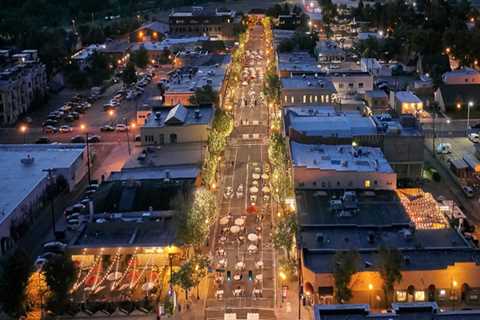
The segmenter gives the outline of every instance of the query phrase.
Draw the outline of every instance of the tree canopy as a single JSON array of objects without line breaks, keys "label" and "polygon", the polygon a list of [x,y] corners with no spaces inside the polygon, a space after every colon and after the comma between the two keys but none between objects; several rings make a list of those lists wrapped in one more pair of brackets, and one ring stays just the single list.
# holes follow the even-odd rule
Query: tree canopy
[{"label": "tree canopy", "polygon": [[335,286],[335,297],[338,303],[345,303],[349,301],[352,296],[352,291],[350,285],[353,276],[357,271],[358,267],[358,263],[359,257],[357,251],[338,251],[334,257],[334,270],[333,274]]},{"label": "tree canopy", "polygon": [[17,318],[24,314],[26,310],[26,289],[32,266],[29,256],[21,249],[17,249],[13,253],[2,258],[0,262],[0,302],[4,311],[11,316]]}]

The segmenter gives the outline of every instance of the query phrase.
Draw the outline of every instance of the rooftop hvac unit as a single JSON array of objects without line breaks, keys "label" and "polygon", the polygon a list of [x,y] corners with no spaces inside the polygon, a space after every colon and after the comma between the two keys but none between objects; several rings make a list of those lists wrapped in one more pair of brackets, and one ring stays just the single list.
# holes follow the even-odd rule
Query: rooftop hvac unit
[{"label": "rooftop hvac unit", "polygon": [[26,158],[22,158],[21,161],[22,164],[28,166],[28,165],[32,165],[34,162],[34,158],[29,155],[28,154]]}]

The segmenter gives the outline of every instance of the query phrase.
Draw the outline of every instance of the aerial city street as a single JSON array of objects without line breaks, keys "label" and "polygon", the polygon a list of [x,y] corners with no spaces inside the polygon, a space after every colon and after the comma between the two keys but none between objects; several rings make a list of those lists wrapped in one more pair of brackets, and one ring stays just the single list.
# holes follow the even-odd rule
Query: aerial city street
[{"label": "aerial city street", "polygon": [[158,0],[56,1],[3,1],[0,10],[0,319],[142,319],[243,320],[480,319],[480,126],[480,2],[465,0],[452,1],[396,0],[361,1],[335,0]]}]

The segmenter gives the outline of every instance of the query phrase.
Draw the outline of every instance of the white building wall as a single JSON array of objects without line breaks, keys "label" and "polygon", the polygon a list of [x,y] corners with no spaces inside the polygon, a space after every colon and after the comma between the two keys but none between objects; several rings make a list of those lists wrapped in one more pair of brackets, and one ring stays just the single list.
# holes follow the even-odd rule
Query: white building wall
[{"label": "white building wall", "polygon": [[372,172],[345,171],[325,170],[302,167],[294,167],[293,171],[295,188],[302,189],[354,189],[377,190],[396,190],[397,178],[396,173]]}]

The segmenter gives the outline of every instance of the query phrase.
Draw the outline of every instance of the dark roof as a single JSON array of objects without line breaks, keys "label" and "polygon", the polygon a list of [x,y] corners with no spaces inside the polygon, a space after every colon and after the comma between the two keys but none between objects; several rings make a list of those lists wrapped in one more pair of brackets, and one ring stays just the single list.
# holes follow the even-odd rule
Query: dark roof
[{"label": "dark roof", "polygon": [[155,21],[148,23],[143,25],[135,31],[137,31],[145,29],[147,29],[164,34],[169,32],[169,25],[166,23]]},{"label": "dark roof", "polygon": [[472,100],[477,102],[480,101],[480,84],[460,84],[450,85],[442,84],[439,88],[441,94],[445,105],[454,105],[457,103],[464,103]]}]

